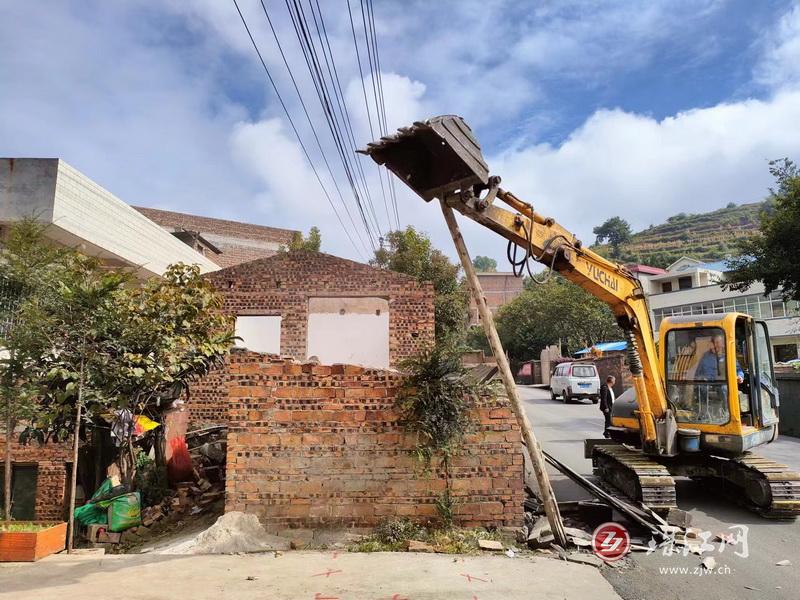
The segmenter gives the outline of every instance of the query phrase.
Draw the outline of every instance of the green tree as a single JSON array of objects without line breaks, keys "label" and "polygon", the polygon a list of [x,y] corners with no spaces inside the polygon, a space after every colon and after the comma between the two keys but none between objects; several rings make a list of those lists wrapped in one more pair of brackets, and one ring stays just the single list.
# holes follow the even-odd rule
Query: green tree
[{"label": "green tree", "polygon": [[[59,270],[54,293],[30,295],[24,299],[16,313],[9,340],[13,343],[19,338],[39,340],[39,346],[31,348],[38,353],[30,355],[28,378],[37,396],[37,430],[71,431],[73,438],[73,468],[70,489],[70,533],[68,539],[68,550],[72,549],[74,534],[73,512],[75,507],[75,498],[80,430],[87,414],[97,407],[108,408],[111,399],[104,385],[113,352],[114,339],[108,334],[119,318],[118,299],[131,277],[125,273],[102,269],[97,261],[76,253],[70,253],[65,268]],[[17,355],[24,349],[13,345],[8,348],[11,355]]]},{"label": "green tree", "polygon": [[372,265],[410,275],[421,281],[429,281],[433,283],[435,294],[435,323],[437,340],[442,340],[454,335],[459,337],[463,335],[468,316],[468,293],[464,284],[459,278],[460,266],[453,264],[444,253],[433,247],[428,236],[415,230],[411,225],[404,230],[389,232],[386,237],[387,246],[376,251],[374,259],[370,261]]},{"label": "green tree", "polygon": [[800,195],[800,170],[790,159],[770,161],[770,172],[775,178],[777,187],[770,189],[769,210],[762,210],[759,235],[737,240],[738,257],[729,261],[726,288],[744,292],[759,280],[764,283],[765,295],[778,290],[786,300],[800,300]]},{"label": "green tree", "polygon": [[305,238],[300,231],[294,232],[287,250],[305,250],[319,252],[321,248],[321,234],[319,228],[313,225]]},{"label": "green tree", "polygon": [[[188,390],[189,382],[211,369],[229,349],[234,339],[232,320],[220,313],[222,298],[200,274],[198,267],[179,264],[169,267],[163,278],[153,278],[139,286],[128,274],[103,267],[97,260],[63,249],[47,264],[42,277],[36,269],[26,268],[34,275],[13,306],[13,323],[4,329],[2,344],[9,352],[0,379],[4,392],[24,390],[26,399],[35,399],[35,408],[22,440],[64,440],[72,433],[76,446],[82,424],[104,413],[127,409],[136,415],[155,408],[157,401],[175,399]],[[17,280],[27,270],[17,265],[49,248],[39,232],[26,223],[12,228],[11,242],[5,246],[0,273],[8,280]],[[126,482],[133,480],[133,449],[128,438],[119,460]],[[7,426],[7,438],[14,429]]]},{"label": "green tree", "polygon": [[537,357],[541,350],[551,344],[560,343],[563,351],[570,353],[602,341],[606,341],[622,337],[610,308],[606,304],[590,295],[578,286],[558,276],[553,276],[544,285],[529,281],[523,293],[499,309],[496,318],[497,329],[504,347],[515,365]]},{"label": "green tree", "polygon": [[489,257],[477,255],[473,260],[473,265],[477,272],[497,272],[497,261]]},{"label": "green tree", "polygon": [[[136,414],[144,413],[158,401],[175,399],[184,393],[188,400],[192,383],[220,364],[234,342],[234,318],[221,312],[222,297],[208,280],[202,278],[198,266],[179,263],[169,267],[162,278],[152,278],[139,287],[131,288],[122,300],[117,331],[112,332],[116,344],[106,387],[116,395],[115,406],[126,406]],[[122,454],[121,472],[131,480],[135,470],[135,458],[130,440],[126,440],[127,452]],[[158,443],[156,448],[157,466],[164,467],[163,427],[155,431]]]},{"label": "green tree", "polygon": [[607,241],[610,245],[612,249],[612,255],[618,255],[620,245],[630,241],[632,233],[629,223],[625,220],[617,216],[605,220],[603,224],[594,228],[593,231],[596,237],[596,244],[600,244]]},{"label": "green tree", "polygon": [[36,360],[43,350],[43,341],[25,328],[12,328],[11,324],[22,317],[17,314],[21,305],[26,299],[55,293],[58,273],[64,266],[63,261],[68,251],[41,242],[43,226],[32,219],[26,219],[10,229],[9,235],[0,249],[0,349],[0,400],[2,404],[5,434],[4,459],[3,505],[5,509],[5,519],[11,519],[12,504],[11,491],[13,434],[18,424],[26,422],[34,417],[37,405],[35,379],[30,376],[37,366]]}]

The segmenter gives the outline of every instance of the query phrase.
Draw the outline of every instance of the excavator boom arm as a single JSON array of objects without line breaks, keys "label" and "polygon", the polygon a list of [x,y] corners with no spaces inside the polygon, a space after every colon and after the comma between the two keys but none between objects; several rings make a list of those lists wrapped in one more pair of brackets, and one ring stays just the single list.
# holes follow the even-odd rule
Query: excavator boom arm
[{"label": "excavator boom arm", "polygon": [[551,268],[610,306],[627,338],[629,363],[637,395],[641,436],[645,453],[671,454],[667,424],[672,419],[658,365],[658,359],[647,304],[640,282],[622,266],[584,248],[575,235],[551,219],[538,214],[532,206],[499,187],[500,177],[490,177],[478,145],[469,128],[460,117],[445,116],[418,123],[369,146],[364,152],[391,170],[414,191],[427,201],[437,198],[457,212],[499,234],[521,249],[524,255]]}]

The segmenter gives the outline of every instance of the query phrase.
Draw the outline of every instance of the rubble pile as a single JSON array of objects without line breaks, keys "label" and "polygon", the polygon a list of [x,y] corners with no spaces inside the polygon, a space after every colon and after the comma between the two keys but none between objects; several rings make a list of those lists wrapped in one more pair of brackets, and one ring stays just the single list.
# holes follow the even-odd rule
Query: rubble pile
[{"label": "rubble pile", "polygon": [[187,433],[185,437],[191,459],[191,481],[178,482],[160,502],[141,509],[141,524],[120,533],[113,533],[102,527],[90,527],[86,533],[86,539],[92,547],[103,547],[112,552],[123,552],[172,529],[183,527],[188,521],[221,513],[225,492],[226,426],[215,426]]}]

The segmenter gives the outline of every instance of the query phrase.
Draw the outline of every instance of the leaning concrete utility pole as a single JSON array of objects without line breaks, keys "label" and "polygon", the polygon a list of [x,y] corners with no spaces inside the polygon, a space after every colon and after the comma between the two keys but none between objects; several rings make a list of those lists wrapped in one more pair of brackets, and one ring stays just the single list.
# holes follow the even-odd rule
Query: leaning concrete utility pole
[{"label": "leaning concrete utility pole", "polygon": [[510,367],[497,332],[492,314],[487,305],[483,293],[453,211],[444,201],[440,201],[442,210],[464,270],[473,298],[476,303],[485,332],[498,366],[512,409],[521,428],[524,441],[528,449],[545,510],[555,541],[563,546],[568,542],[558,506],[549,481],[544,457],[534,434],[531,424],[521,403]]}]

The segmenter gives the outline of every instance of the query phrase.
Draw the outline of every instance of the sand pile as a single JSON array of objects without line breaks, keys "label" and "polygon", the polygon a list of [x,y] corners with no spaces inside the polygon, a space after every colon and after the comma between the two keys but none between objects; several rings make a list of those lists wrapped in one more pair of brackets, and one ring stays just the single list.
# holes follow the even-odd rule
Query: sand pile
[{"label": "sand pile", "polygon": [[261,552],[275,550],[285,550],[289,548],[289,540],[281,537],[268,534],[255,515],[234,511],[223,515],[210,527],[192,539],[170,547],[162,549],[159,553],[168,554],[224,554],[248,552]]}]

